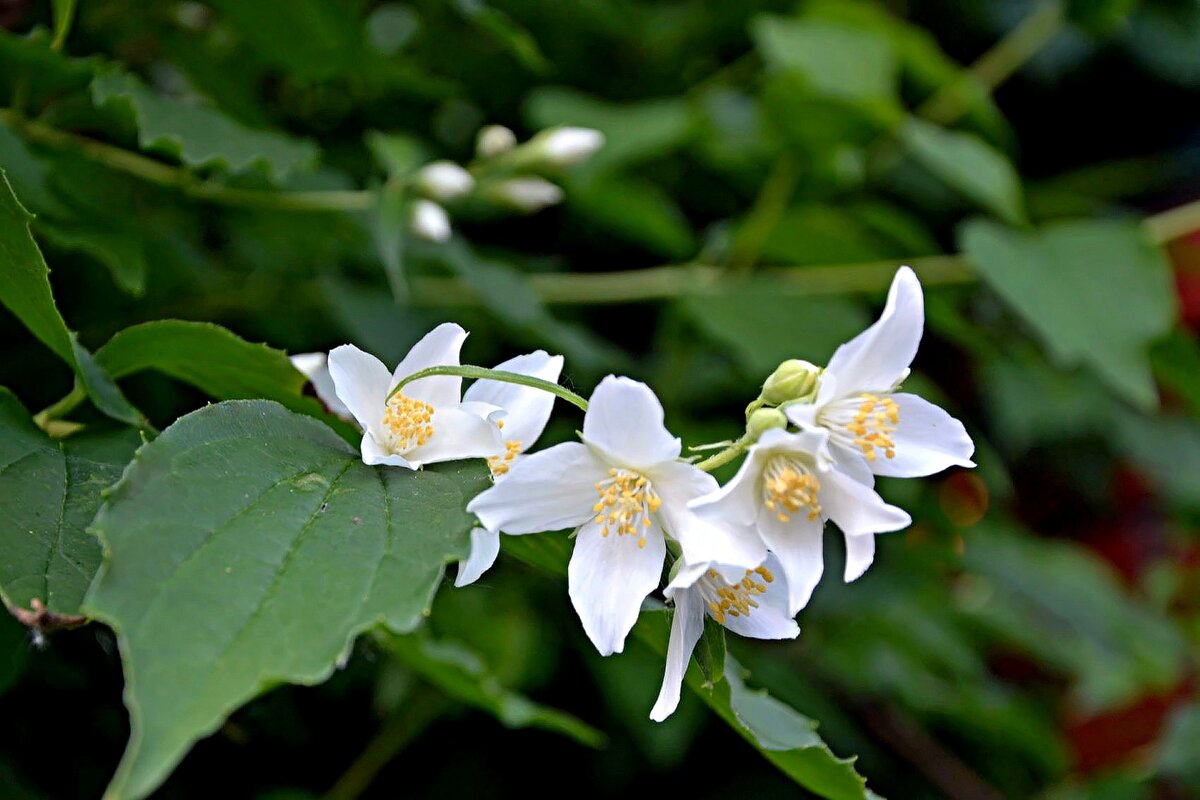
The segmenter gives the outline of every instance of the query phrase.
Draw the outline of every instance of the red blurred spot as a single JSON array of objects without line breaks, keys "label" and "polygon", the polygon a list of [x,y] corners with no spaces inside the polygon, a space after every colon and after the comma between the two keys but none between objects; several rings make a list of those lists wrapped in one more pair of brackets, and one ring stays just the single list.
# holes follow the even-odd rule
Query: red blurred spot
[{"label": "red blurred spot", "polygon": [[954,525],[960,528],[968,528],[978,523],[985,515],[989,505],[990,495],[986,485],[976,474],[960,471],[951,474],[939,484],[939,501],[943,512]]},{"label": "red blurred spot", "polygon": [[1121,709],[1089,717],[1067,713],[1063,723],[1064,731],[1072,752],[1076,770],[1082,773],[1094,772],[1120,763],[1143,761],[1152,757],[1150,753],[1138,753],[1141,749],[1156,742],[1161,735],[1170,712],[1194,696],[1194,682],[1188,678],[1167,693],[1146,696]]}]

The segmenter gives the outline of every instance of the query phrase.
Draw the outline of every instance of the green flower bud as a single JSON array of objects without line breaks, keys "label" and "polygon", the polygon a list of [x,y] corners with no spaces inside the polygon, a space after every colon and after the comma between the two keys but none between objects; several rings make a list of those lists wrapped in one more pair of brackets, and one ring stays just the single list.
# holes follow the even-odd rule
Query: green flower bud
[{"label": "green flower bud", "polygon": [[814,393],[821,370],[809,362],[796,359],[790,359],[780,364],[764,383],[760,398],[773,405],[780,405],[786,402],[804,399]]},{"label": "green flower bud", "polygon": [[788,421],[784,413],[776,408],[760,408],[752,413],[747,420],[747,430],[756,438],[760,436],[766,431],[772,429],[783,429],[787,427]]}]

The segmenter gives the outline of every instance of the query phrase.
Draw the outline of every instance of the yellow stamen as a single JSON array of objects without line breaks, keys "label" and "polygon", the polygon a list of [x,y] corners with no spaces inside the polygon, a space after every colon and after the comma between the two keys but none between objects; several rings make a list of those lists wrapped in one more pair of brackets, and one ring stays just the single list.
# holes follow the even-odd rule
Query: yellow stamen
[{"label": "yellow stamen", "polygon": [[399,454],[428,443],[435,433],[432,422],[434,406],[398,393],[388,399],[383,421],[391,436],[390,444],[392,451]]},{"label": "yellow stamen", "polygon": [[822,509],[819,501],[820,483],[817,477],[805,466],[792,458],[781,456],[771,461],[764,472],[763,495],[763,503],[767,509],[773,511],[781,522],[790,521],[790,515],[807,509],[807,520],[814,521],[820,517]]},{"label": "yellow stamen", "polygon": [[661,507],[661,500],[645,477],[637,473],[614,468],[609,470],[609,478],[594,484],[598,494],[598,500],[591,509],[599,514],[595,517],[595,523],[601,525],[601,536],[608,537],[614,530],[617,535],[637,535],[639,549],[646,546],[645,531],[652,527],[651,515]]},{"label": "yellow stamen", "polygon": [[[505,454],[488,457],[487,462],[492,474],[497,477],[508,473],[515,458],[521,451],[522,447],[522,443],[517,440],[511,440],[506,442],[505,446],[506,450]],[[600,509],[596,508],[594,510],[598,511]]]},{"label": "yellow stamen", "polygon": [[878,396],[866,393],[859,396],[861,401],[852,420],[846,424],[846,430],[853,438],[854,445],[860,448],[868,461],[875,461],[877,457],[877,450],[883,452],[888,459],[895,458],[895,443],[892,437],[899,425],[899,406],[890,396]]},{"label": "yellow stamen", "polygon": [[705,587],[713,597],[707,604],[711,616],[720,624],[725,624],[727,617],[749,616],[753,609],[760,607],[755,597],[766,592],[767,585],[754,579],[757,576],[770,583],[773,579],[763,566],[753,570],[747,570],[744,577],[737,583],[730,585],[714,570],[709,570],[706,575]]}]

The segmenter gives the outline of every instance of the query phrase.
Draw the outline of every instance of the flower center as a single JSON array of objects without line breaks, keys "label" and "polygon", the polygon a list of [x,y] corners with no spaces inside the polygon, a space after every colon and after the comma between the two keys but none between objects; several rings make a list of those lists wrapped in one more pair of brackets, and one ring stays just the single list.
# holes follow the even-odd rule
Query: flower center
[{"label": "flower center", "polygon": [[899,425],[899,408],[896,402],[888,396],[880,396],[864,393],[859,396],[856,412],[850,421],[845,424],[845,429],[853,438],[853,444],[861,449],[867,461],[875,461],[877,457],[877,450],[882,451],[888,459],[895,458],[895,443],[892,437]]},{"label": "flower center", "polygon": [[412,448],[425,445],[434,434],[432,420],[434,413],[434,406],[398,393],[388,399],[383,421],[390,434],[390,444],[393,452],[398,454],[406,452]]},{"label": "flower center", "polygon": [[494,477],[498,477],[508,473],[515,458],[520,452],[523,444],[517,440],[508,440],[505,445],[505,454],[492,456],[487,458],[488,465]]},{"label": "flower center", "polygon": [[806,510],[808,520],[815,521],[820,517],[822,510],[819,501],[820,482],[808,467],[793,458],[782,456],[772,460],[764,471],[764,480],[762,492],[764,506],[775,513],[780,522],[789,522],[790,515]]},{"label": "flower center", "polygon": [[595,522],[601,526],[602,537],[608,537],[614,530],[617,535],[637,535],[639,549],[646,546],[645,531],[652,526],[650,515],[658,510],[662,502],[647,478],[637,473],[614,468],[609,470],[607,479],[595,483],[599,498],[593,508],[596,513]]},{"label": "flower center", "polygon": [[767,584],[774,582],[774,576],[764,565],[752,570],[747,570],[740,582],[730,585],[714,570],[709,570],[702,583],[708,600],[707,605],[710,614],[719,624],[725,624],[727,617],[749,616],[751,610],[760,606],[755,597],[766,592]]}]

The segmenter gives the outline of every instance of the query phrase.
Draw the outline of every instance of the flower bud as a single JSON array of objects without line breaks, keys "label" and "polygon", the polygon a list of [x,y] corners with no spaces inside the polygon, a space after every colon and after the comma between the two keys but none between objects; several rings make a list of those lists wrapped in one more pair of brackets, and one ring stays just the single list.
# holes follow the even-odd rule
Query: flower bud
[{"label": "flower bud", "polygon": [[488,194],[492,199],[521,211],[531,213],[560,202],[564,199],[562,190],[554,184],[539,178],[526,177],[506,180],[489,187]]},{"label": "flower bud", "polygon": [[791,401],[803,399],[814,392],[821,369],[809,362],[796,359],[790,359],[780,364],[764,383],[761,396],[764,401],[773,405],[778,405]]},{"label": "flower bud", "polygon": [[517,144],[517,140],[513,131],[503,125],[489,125],[479,131],[476,141],[476,153],[480,158],[489,159],[505,153],[513,149]]},{"label": "flower bud", "polygon": [[550,167],[563,168],[575,165],[587,159],[603,146],[605,139],[601,132],[593,129],[576,127],[560,127],[541,132],[530,141],[529,146]]},{"label": "flower bud", "polygon": [[747,431],[756,438],[760,436],[766,431],[772,429],[786,429],[788,422],[787,418],[783,411],[776,408],[760,408],[752,413],[747,420]]},{"label": "flower bud", "polygon": [[417,174],[416,185],[419,191],[431,198],[440,202],[452,201],[468,194],[474,188],[474,180],[470,173],[458,164],[447,160],[433,162],[423,167]]},{"label": "flower bud", "polygon": [[427,240],[440,243],[449,240],[451,233],[451,227],[450,220],[445,210],[439,205],[429,200],[419,199],[413,203],[410,223],[413,233]]}]

